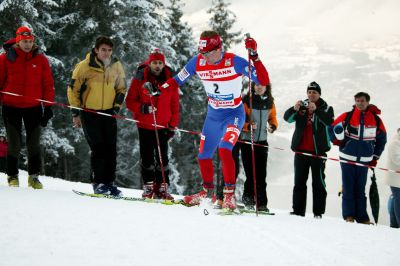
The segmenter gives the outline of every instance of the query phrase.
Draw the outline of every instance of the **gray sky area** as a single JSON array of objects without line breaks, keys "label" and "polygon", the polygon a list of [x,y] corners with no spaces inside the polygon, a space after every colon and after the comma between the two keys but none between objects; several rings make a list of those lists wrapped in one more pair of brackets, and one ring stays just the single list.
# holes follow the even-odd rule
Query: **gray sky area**
[{"label": "gray sky area", "polygon": [[[392,0],[321,0],[317,1],[311,0],[296,1],[292,0],[232,0],[230,8],[237,16],[236,30],[241,29],[243,33],[249,32],[259,41],[261,46],[273,50],[292,45],[294,39],[310,38],[336,48],[348,48],[356,44],[367,41],[382,41],[390,38],[395,35],[400,35],[400,31],[398,27],[400,20],[398,13],[400,9],[400,1]],[[208,29],[209,14],[205,13],[211,4],[211,0],[203,1],[187,0],[185,3],[183,20],[187,21],[193,28],[195,37],[203,30]],[[162,0],[165,4],[169,4],[169,0]]]}]

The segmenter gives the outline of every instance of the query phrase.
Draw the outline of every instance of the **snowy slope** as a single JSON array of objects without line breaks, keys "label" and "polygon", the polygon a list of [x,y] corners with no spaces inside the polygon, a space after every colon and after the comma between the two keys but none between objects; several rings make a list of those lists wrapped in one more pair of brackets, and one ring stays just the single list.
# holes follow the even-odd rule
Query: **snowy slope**
[{"label": "snowy slope", "polygon": [[[276,210],[276,216],[218,216],[206,203],[200,207],[168,206],[146,203],[81,197],[72,193],[71,188],[90,192],[90,184],[74,183],[52,178],[41,178],[46,189],[37,191],[27,188],[26,173],[21,173],[21,188],[7,188],[5,176],[0,174],[0,265],[59,265],[186,265],[396,265],[398,261],[398,247],[400,243],[400,231],[384,226],[370,226],[346,223],[337,218],[324,217],[321,221],[310,217],[303,218],[288,216],[288,210]],[[141,191],[124,189],[126,195],[140,195]],[[206,216],[202,213],[205,207],[211,213]]]}]

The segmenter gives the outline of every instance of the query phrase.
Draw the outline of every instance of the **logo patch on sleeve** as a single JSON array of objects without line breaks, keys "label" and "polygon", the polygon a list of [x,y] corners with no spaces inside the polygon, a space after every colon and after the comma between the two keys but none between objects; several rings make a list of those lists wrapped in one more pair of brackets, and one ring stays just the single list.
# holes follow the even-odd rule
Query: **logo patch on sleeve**
[{"label": "logo patch on sleeve", "polygon": [[177,75],[180,80],[183,81],[190,76],[190,75],[186,69],[187,68],[183,68],[178,74],[179,75]]}]

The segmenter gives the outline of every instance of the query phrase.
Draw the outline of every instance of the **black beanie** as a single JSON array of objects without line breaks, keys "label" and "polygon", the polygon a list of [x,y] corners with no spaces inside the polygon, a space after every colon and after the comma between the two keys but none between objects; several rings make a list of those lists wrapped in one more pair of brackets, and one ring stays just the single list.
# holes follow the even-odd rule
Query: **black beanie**
[{"label": "black beanie", "polygon": [[313,90],[318,92],[321,96],[321,89],[319,85],[319,84],[314,81],[310,83],[307,88],[307,92],[309,90]]}]

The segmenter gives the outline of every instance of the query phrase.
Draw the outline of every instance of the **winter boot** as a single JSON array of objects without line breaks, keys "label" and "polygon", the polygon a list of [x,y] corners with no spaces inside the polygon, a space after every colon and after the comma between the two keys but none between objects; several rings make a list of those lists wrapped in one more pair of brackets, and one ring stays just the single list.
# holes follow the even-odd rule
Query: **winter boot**
[{"label": "winter boot", "polygon": [[43,187],[42,183],[39,180],[37,175],[29,175],[28,178],[28,186],[33,188],[36,189],[42,189]]},{"label": "winter boot", "polygon": [[154,195],[154,183],[152,182],[149,182],[145,183],[143,187],[143,191],[142,198],[145,199],[152,199]]},{"label": "winter boot", "polygon": [[174,200],[173,196],[168,193],[167,190],[168,184],[166,183],[160,183],[162,184],[157,184],[158,186],[158,191],[156,192],[157,198],[167,200]]},{"label": "winter boot", "polygon": [[242,201],[244,205],[246,210],[255,210],[255,202],[253,198],[252,197],[244,196],[242,197]]},{"label": "winter boot", "polygon": [[199,205],[202,199],[208,198],[206,197],[211,194],[212,194],[212,189],[208,189],[203,187],[203,190],[195,194],[186,196],[182,199],[185,203],[185,204],[193,206],[195,205]]},{"label": "winter boot", "polygon": [[122,197],[123,195],[121,191],[121,190],[118,189],[117,186],[115,186],[112,182],[107,184],[110,194],[111,195],[115,197]]},{"label": "winter boot", "polygon": [[19,182],[18,175],[13,175],[15,176],[8,176],[7,181],[8,179],[8,185],[11,187],[19,187]]},{"label": "winter boot", "polygon": [[235,191],[235,187],[224,187],[223,194],[224,192],[224,197],[222,207],[224,209],[236,210],[236,204],[234,192]]},{"label": "winter boot", "polygon": [[101,183],[94,183],[92,184],[93,186],[94,194],[96,194],[109,195],[110,193],[109,187],[105,184]]},{"label": "winter boot", "polygon": [[258,211],[265,212],[269,213],[270,212],[267,206],[268,205],[260,205],[258,209]]}]

